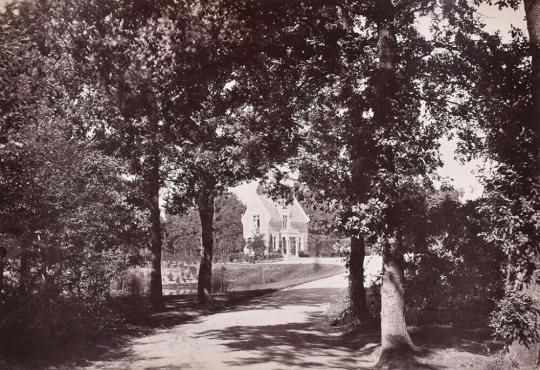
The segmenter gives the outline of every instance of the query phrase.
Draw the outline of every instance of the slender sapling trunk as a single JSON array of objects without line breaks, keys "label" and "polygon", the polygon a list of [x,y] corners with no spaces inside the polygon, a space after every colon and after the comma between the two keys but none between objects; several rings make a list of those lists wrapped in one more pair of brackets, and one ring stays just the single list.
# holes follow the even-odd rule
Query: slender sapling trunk
[{"label": "slender sapling trunk", "polygon": [[203,305],[212,304],[211,293],[212,271],[213,245],[213,229],[214,203],[214,199],[210,191],[204,189],[200,191],[198,198],[198,205],[202,231],[202,250],[201,257],[198,280],[198,302]]}]

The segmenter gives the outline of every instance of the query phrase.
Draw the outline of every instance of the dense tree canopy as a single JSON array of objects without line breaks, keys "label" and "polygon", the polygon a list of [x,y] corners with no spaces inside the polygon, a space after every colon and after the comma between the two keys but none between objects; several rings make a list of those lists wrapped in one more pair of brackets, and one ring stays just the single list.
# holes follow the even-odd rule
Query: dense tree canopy
[{"label": "dense tree canopy", "polygon": [[[142,216],[126,200],[131,187],[122,177],[125,165],[116,158],[103,153],[92,143],[79,137],[73,122],[84,119],[88,107],[74,99],[80,91],[78,75],[71,55],[53,47],[57,42],[50,22],[51,8],[22,4],[16,8],[8,8],[1,18],[2,66],[2,113],[0,117],[0,239],[9,241],[7,259],[1,263],[8,277],[0,292],[2,327],[1,350],[7,353],[28,353],[52,346],[88,330],[96,332],[103,328],[106,310],[105,303],[110,297],[110,283],[126,269],[129,255],[134,254],[146,244]],[[51,339],[48,331],[54,328],[60,318],[74,330],[57,330]]]},{"label": "dense tree canopy", "polygon": [[[531,296],[540,253],[538,166],[539,58],[538,1],[525,1],[529,38],[521,30],[513,30],[509,43],[484,31],[467,2],[387,0],[359,2],[346,0],[290,1],[84,1],[49,0],[40,2],[22,1],[7,7],[0,19],[0,238],[9,245],[7,262],[1,261],[0,298],[12,320],[0,328],[14,329],[19,319],[12,309],[26,303],[24,313],[45,301],[51,307],[72,298],[89,317],[102,315],[100,309],[110,296],[109,283],[125,271],[129,256],[149,247],[151,270],[151,303],[156,310],[163,307],[161,287],[162,238],[171,255],[200,259],[198,299],[202,304],[210,303],[212,260],[225,260],[242,248],[239,200],[225,192],[231,187],[252,179],[273,179],[276,193],[284,193],[283,178],[292,173],[316,213],[316,230],[333,230],[351,238],[350,271],[351,301],[360,315],[367,314],[363,288],[363,261],[366,246],[382,254],[384,264],[381,311],[382,365],[391,365],[396,352],[416,348],[407,334],[405,306],[444,305],[442,295],[405,300],[404,289],[422,290],[422,283],[437,275],[440,291],[456,297],[482,296],[486,300],[501,293],[497,273],[503,251],[506,257],[504,291],[491,325],[507,342],[538,343],[538,308]],[[438,196],[435,184],[441,137],[457,135],[463,157],[483,157],[490,161],[483,178],[486,191],[483,199],[463,205]],[[484,290],[457,283],[464,275],[484,281]],[[431,19],[429,34],[419,29],[419,21]],[[27,325],[33,331],[42,318],[37,314]],[[517,1],[486,2],[516,8]],[[162,226],[161,212],[166,207],[171,215]],[[480,257],[490,261],[481,267],[472,262]]]},{"label": "dense tree canopy", "polygon": [[482,231],[485,240],[506,254],[505,296],[498,302],[498,309],[494,312],[492,324],[499,336],[509,344],[514,342],[529,345],[539,341],[538,324],[539,307],[532,297],[538,297],[535,278],[540,252],[540,230],[538,222],[540,212],[538,170],[539,148],[538,133],[539,121],[535,99],[535,72],[534,46],[521,29],[512,29],[509,41],[505,42],[500,35],[481,33],[480,37],[462,39],[460,43],[462,52],[461,70],[466,72],[471,84],[459,87],[471,97],[461,105],[459,113],[463,118],[463,124],[458,133],[463,140],[462,153],[467,156],[478,156],[489,160],[489,165],[482,176],[485,189],[485,201],[479,204],[479,209],[490,221]]}]

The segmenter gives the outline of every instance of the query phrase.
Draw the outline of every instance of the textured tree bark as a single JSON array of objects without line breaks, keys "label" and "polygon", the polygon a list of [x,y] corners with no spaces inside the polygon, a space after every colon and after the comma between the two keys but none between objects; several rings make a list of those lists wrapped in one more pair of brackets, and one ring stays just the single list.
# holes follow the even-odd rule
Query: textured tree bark
[{"label": "textured tree bark", "polygon": [[154,310],[160,310],[164,308],[162,290],[162,274],[161,270],[162,248],[161,225],[159,202],[160,179],[159,174],[160,163],[158,154],[154,153],[151,160],[148,179],[149,191],[149,206],[151,226],[150,225],[151,243],[151,265],[150,288],[150,297],[151,305]]},{"label": "textured tree bark", "polygon": [[352,307],[351,307],[356,320],[360,323],[365,324],[372,324],[373,320],[366,303],[366,291],[364,285],[364,268],[365,248],[363,240],[359,238],[353,237],[351,239],[351,250],[349,266],[349,297]]},{"label": "textured tree bark", "polygon": [[[408,334],[405,319],[403,257],[401,251],[400,244],[397,240],[389,240],[383,251],[383,280],[381,290],[381,343],[382,351],[377,366],[385,368],[391,367],[392,361],[418,348],[413,344]],[[392,127],[395,123],[393,116],[393,100],[397,87],[395,71],[396,40],[392,28],[392,22],[395,10],[391,0],[382,0],[377,4],[378,50],[378,64],[375,77],[376,97],[374,108],[374,119],[378,126],[387,130],[391,133]],[[389,173],[396,173],[394,149],[392,147],[387,147],[384,156]],[[388,210],[388,223],[393,230],[399,226],[399,208]]]},{"label": "textured tree bark", "polygon": [[212,230],[214,210],[214,200],[211,192],[206,189],[202,189],[198,196],[198,206],[202,229],[202,251],[198,279],[198,302],[203,305],[211,305],[212,303],[211,293],[212,271],[213,245],[213,234]]},{"label": "textured tree bark", "polygon": [[403,257],[394,245],[390,245],[388,251],[383,256],[383,281],[381,289],[381,344],[382,350],[378,364],[380,367],[384,367],[391,361],[397,357],[418,349],[413,343],[407,331],[405,315]]}]

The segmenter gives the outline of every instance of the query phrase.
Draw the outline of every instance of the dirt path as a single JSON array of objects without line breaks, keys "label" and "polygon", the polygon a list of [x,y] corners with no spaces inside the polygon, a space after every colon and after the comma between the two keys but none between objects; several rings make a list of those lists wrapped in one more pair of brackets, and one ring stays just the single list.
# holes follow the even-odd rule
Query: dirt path
[{"label": "dirt path", "polygon": [[[275,292],[260,298],[255,298],[231,309],[207,316],[202,316],[189,323],[162,330],[151,335],[131,340],[124,347],[111,351],[99,361],[90,362],[88,369],[172,369],[193,370],[252,369],[290,370],[297,369],[369,369],[375,364],[380,354],[379,335],[376,330],[370,332],[360,328],[347,331],[343,328],[329,326],[324,314],[329,304],[341,294],[347,285],[344,273]],[[491,344],[490,332],[441,327],[413,331],[413,340],[426,349],[416,356],[405,359],[397,359],[392,369],[407,370],[460,370],[464,368],[482,370],[501,370],[509,367],[494,362],[497,358]]]},{"label": "dirt path", "polygon": [[[347,285],[343,274],[283,290],[259,299],[252,300],[230,310],[199,318],[196,321],[167,330],[159,331],[153,335],[133,340],[124,348],[109,354],[103,361],[90,363],[89,368],[105,369],[206,369],[210,370],[231,369],[346,369],[359,368],[355,358],[358,354],[358,344],[345,341],[341,332],[337,329],[328,326],[324,313],[329,304]],[[374,344],[379,338],[373,338]]]}]

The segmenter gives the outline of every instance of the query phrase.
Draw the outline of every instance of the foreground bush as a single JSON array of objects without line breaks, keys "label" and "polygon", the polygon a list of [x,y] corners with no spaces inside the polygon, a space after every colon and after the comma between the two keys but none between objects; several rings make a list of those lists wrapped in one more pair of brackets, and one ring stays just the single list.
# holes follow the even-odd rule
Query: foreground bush
[{"label": "foreground bush", "polygon": [[55,357],[82,348],[90,346],[106,334],[108,330],[112,329],[127,323],[140,323],[147,319],[151,311],[147,297],[126,295],[99,300],[69,298],[56,295],[52,292],[43,291],[38,294],[23,298],[16,296],[9,297],[0,308],[0,354],[5,358],[28,358]]},{"label": "foreground bush", "polygon": [[2,320],[0,324],[0,350],[5,357],[12,357],[41,356],[69,350],[68,344],[83,343],[93,340],[110,321],[112,317],[111,313],[106,306],[52,295],[47,292],[42,293],[23,299],[16,297],[9,298],[2,307],[0,313]]}]

